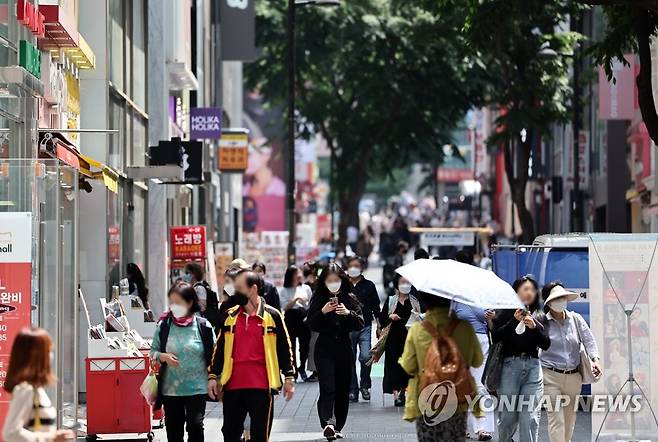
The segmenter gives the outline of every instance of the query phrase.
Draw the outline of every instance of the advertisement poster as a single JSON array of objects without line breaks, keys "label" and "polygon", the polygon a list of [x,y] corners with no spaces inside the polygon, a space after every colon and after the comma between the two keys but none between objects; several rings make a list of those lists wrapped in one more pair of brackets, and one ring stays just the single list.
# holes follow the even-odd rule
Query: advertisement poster
[{"label": "advertisement poster", "polygon": [[218,147],[218,170],[225,172],[242,172],[248,167],[249,147],[249,136],[247,132],[243,130],[237,130],[227,129],[221,136]]},{"label": "advertisement poster", "polygon": [[[633,423],[636,431],[636,440],[653,440],[658,427],[650,410],[658,411],[658,376],[652,374],[658,370],[658,321],[653,320],[658,314],[658,299],[655,295],[658,287],[658,259],[656,247],[658,234],[592,234],[589,250],[590,322],[599,349],[604,372],[603,378],[592,386],[592,394],[618,398],[619,404],[643,391],[648,401],[641,397],[639,410],[635,411],[612,406],[607,414],[603,412],[592,412],[593,439],[601,428],[600,440],[630,440]],[[629,382],[629,361],[632,361],[635,382]],[[626,311],[630,312],[630,327],[628,323]]]},{"label": "advertisement poster", "polygon": [[234,259],[234,246],[232,242],[215,242],[214,245],[214,257],[215,269],[216,277],[219,282],[223,282],[223,277],[225,272],[230,264]]},{"label": "advertisement poster", "polygon": [[170,227],[170,248],[171,246],[170,258],[172,261],[183,260],[201,260],[206,258],[206,231],[205,226],[183,226],[179,227]]},{"label": "advertisement poster", "polygon": [[262,98],[255,92],[246,93],[244,98],[245,116],[245,125],[249,132],[249,154],[247,168],[244,173],[243,186],[243,226],[244,232],[249,233],[268,231],[280,231],[286,229],[285,206],[286,188],[284,173],[283,136],[286,130],[280,125],[282,108],[265,109],[262,104]]},{"label": "advertisement poster", "polygon": [[240,256],[250,264],[259,261],[266,263],[267,269],[267,274],[266,279],[277,287],[282,287],[285,272],[287,265],[287,255],[288,231],[267,231],[258,233],[245,234],[242,248]]},{"label": "advertisement poster", "polygon": [[[0,213],[0,387],[4,385],[12,344],[17,334],[22,328],[30,326],[31,303],[32,263],[32,214],[28,212],[19,212],[15,213]],[[4,422],[10,398],[4,390],[0,388],[0,425]]]}]

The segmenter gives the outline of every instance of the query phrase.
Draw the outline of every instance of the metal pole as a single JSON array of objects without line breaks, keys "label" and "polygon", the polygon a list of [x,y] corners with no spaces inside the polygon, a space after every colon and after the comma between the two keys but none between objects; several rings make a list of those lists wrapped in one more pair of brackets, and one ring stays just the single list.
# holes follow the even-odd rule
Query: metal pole
[{"label": "metal pole", "polygon": [[287,36],[288,40],[288,142],[287,157],[288,161],[287,180],[287,218],[289,238],[288,239],[288,265],[294,264],[296,260],[295,239],[295,193],[294,195],[296,181],[295,176],[295,0],[288,0]]},{"label": "metal pole", "polygon": [[331,244],[333,248],[335,235],[334,232],[334,191],[334,172],[335,154],[333,146],[330,150],[330,160],[329,183],[329,199],[328,206],[329,204],[330,224],[331,222],[330,230],[330,234]]},{"label": "metal pole", "polygon": [[[572,219],[571,230],[574,232],[580,232],[584,230],[583,225],[583,204],[580,186],[580,178],[579,163],[580,159],[579,152],[580,144],[579,135],[581,127],[581,120],[580,81],[580,72],[579,59],[575,56],[577,48],[574,50],[573,67],[573,120],[572,124],[573,130],[573,153],[574,175],[572,210]],[[582,27],[581,19],[573,17],[571,25],[574,31],[579,31]]]},{"label": "metal pole", "polygon": [[[631,326],[631,315],[634,309],[629,309],[625,310],[627,327],[627,347],[628,367],[629,371],[628,375],[629,393],[631,400],[634,395],[634,385],[635,381],[634,376],[634,372],[632,356],[632,349]],[[636,436],[636,432],[635,411],[631,409],[630,423],[631,437],[630,441],[637,442]]]}]

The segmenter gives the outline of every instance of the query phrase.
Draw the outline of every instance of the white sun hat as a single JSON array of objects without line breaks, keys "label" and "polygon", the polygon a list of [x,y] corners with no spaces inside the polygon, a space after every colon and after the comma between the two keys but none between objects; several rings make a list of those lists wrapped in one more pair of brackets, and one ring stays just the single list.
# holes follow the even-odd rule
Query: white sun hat
[{"label": "white sun hat", "polygon": [[547,304],[555,299],[563,297],[567,297],[567,301],[572,301],[578,298],[579,296],[576,292],[570,291],[559,285],[557,285],[551,290],[549,295],[545,302]]}]

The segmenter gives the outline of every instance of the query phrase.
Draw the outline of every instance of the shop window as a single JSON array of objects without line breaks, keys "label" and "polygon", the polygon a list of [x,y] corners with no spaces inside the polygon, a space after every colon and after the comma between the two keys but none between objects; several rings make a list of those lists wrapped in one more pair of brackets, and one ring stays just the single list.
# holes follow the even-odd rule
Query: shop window
[{"label": "shop window", "polygon": [[146,109],[146,43],[147,39],[146,34],[146,23],[145,6],[143,0],[133,0],[132,5],[132,71],[132,91],[131,96],[133,101],[142,109]]},{"label": "shop window", "polygon": [[109,0],[109,20],[110,48],[110,78],[115,87],[120,90],[124,90],[124,72],[125,50],[124,23],[124,0]]}]

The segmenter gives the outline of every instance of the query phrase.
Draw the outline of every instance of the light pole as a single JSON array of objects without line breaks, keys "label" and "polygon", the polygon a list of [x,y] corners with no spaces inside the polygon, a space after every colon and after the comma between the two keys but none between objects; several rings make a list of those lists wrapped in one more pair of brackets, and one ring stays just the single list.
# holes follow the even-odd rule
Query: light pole
[{"label": "light pole", "polygon": [[294,264],[296,260],[296,254],[295,241],[296,237],[295,214],[295,187],[296,183],[295,172],[295,134],[296,130],[295,125],[295,15],[296,7],[301,6],[340,6],[340,0],[288,0],[287,34],[288,42],[288,142],[287,157],[288,161],[287,168],[287,188],[286,201],[288,232],[289,233],[287,253],[288,257],[287,261],[289,265]]}]

